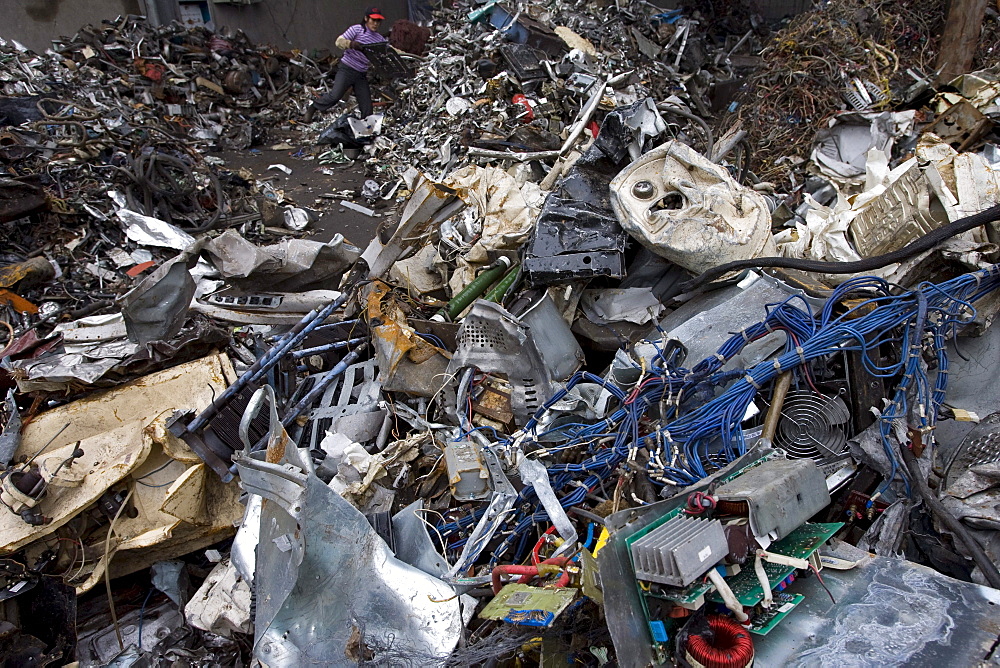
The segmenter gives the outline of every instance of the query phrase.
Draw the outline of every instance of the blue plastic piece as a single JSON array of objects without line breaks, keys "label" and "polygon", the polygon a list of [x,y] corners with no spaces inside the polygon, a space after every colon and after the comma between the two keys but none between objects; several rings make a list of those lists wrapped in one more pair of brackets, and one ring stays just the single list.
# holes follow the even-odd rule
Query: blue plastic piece
[{"label": "blue plastic piece", "polygon": [[666,643],[669,638],[664,623],[661,621],[650,621],[649,624],[653,640],[658,643]]}]

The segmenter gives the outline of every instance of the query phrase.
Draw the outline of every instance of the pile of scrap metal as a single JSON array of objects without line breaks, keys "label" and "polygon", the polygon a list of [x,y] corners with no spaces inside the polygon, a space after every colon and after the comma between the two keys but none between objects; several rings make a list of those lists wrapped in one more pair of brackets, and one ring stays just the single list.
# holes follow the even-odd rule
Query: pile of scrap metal
[{"label": "pile of scrap metal", "polygon": [[[373,68],[383,100],[375,103],[385,117],[381,132],[363,132],[355,121],[354,133],[340,132],[318,121],[311,126],[319,141],[366,149],[370,177],[394,178],[397,167],[415,166],[425,172],[446,175],[472,156],[508,157],[516,161],[570,159],[575,155],[566,134],[596,134],[595,116],[648,97],[656,99],[672,136],[696,141],[711,154],[713,137],[702,117],[709,118],[715,110],[724,109],[757,60],[743,55],[756,52],[763,45],[767,30],[754,31],[751,13],[731,6],[728,13],[691,10],[659,10],[645,2],[585,3],[569,1],[508,3],[491,1],[447,4],[433,12],[430,37],[422,54],[385,59],[373,57]],[[611,78],[623,84],[605,92],[604,84]],[[535,165],[528,173],[539,174],[542,168]]]},{"label": "pile of scrap metal", "polygon": [[[106,244],[160,242],[157,268],[129,283],[99,274],[107,300],[88,316],[49,304],[74,285],[62,264],[28,249],[0,272],[9,337],[0,356],[6,397],[0,447],[1,656],[11,663],[109,665],[520,665],[722,666],[996,661],[1000,575],[1000,435],[997,313],[1000,308],[1000,152],[992,122],[1000,113],[1000,79],[988,70],[968,75],[918,108],[841,113],[818,132],[812,157],[797,167],[810,195],[796,203],[755,182],[738,130],[714,141],[704,122],[616,67],[678,68],[698,26],[688,23],[655,34],[673,56],[634,63],[597,58],[585,86],[563,100],[552,149],[502,144],[439,154],[413,144],[371,141],[372,153],[397,151],[405,205],[366,248],[296,239],[266,245],[247,234],[171,224],[122,193],[105,212],[91,205],[76,217]],[[448,93],[400,101],[399,112],[458,106],[441,73],[469,65],[441,55],[461,42],[545,49],[548,21],[595,39],[610,27],[567,5],[552,15],[490,3],[435,13],[443,22],[463,17],[462,31],[433,33],[425,74]],[[493,118],[498,129],[513,119],[506,104],[490,101],[455,114]],[[58,220],[31,210],[3,224],[22,234]],[[550,84],[572,75],[552,56],[537,59]]]}]

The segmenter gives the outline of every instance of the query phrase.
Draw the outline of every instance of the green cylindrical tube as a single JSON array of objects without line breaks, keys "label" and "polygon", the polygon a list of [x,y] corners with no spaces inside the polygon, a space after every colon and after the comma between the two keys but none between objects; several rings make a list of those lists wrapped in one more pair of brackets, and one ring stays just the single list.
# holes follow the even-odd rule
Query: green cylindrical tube
[{"label": "green cylindrical tube", "polygon": [[518,264],[513,266],[503,278],[492,288],[485,294],[484,299],[494,302],[499,302],[508,289],[517,281],[520,265]]},{"label": "green cylindrical tube", "polygon": [[485,270],[467,286],[450,300],[443,314],[447,315],[448,319],[452,320],[465,310],[471,303],[481,295],[509,269],[509,261],[502,257],[495,265]]}]

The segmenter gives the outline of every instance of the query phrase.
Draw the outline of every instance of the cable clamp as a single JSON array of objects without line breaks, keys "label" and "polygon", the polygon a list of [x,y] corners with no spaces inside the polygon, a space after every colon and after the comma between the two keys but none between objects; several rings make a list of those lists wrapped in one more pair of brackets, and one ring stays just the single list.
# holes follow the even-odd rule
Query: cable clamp
[{"label": "cable clamp", "polygon": [[744,376],[745,380],[758,391],[762,389],[762,386],[757,383],[750,374]]},{"label": "cable clamp", "polygon": [[781,360],[775,359],[773,362],[773,368],[774,368],[776,372],[780,374],[782,371],[782,367],[780,361]]},{"label": "cable clamp", "polygon": [[726,357],[719,353],[717,351],[714,355],[714,357],[724,364],[727,360]]},{"label": "cable clamp", "polygon": [[740,329],[740,333],[745,343],[750,343],[751,341],[746,332],[746,328]]},{"label": "cable clamp", "polygon": [[800,359],[802,364],[805,365],[808,361],[801,346],[796,346],[795,351],[798,355]]}]

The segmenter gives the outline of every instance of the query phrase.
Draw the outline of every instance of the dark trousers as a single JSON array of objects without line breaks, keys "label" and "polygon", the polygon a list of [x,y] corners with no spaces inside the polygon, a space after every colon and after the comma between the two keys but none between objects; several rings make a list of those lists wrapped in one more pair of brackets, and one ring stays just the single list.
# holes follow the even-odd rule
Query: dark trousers
[{"label": "dark trousers", "polygon": [[338,103],[344,96],[349,88],[353,88],[362,118],[371,115],[373,110],[369,83],[366,73],[358,71],[344,64],[340,64],[337,71],[332,89],[327,93],[321,95],[314,100],[313,105],[320,111],[326,111]]}]

